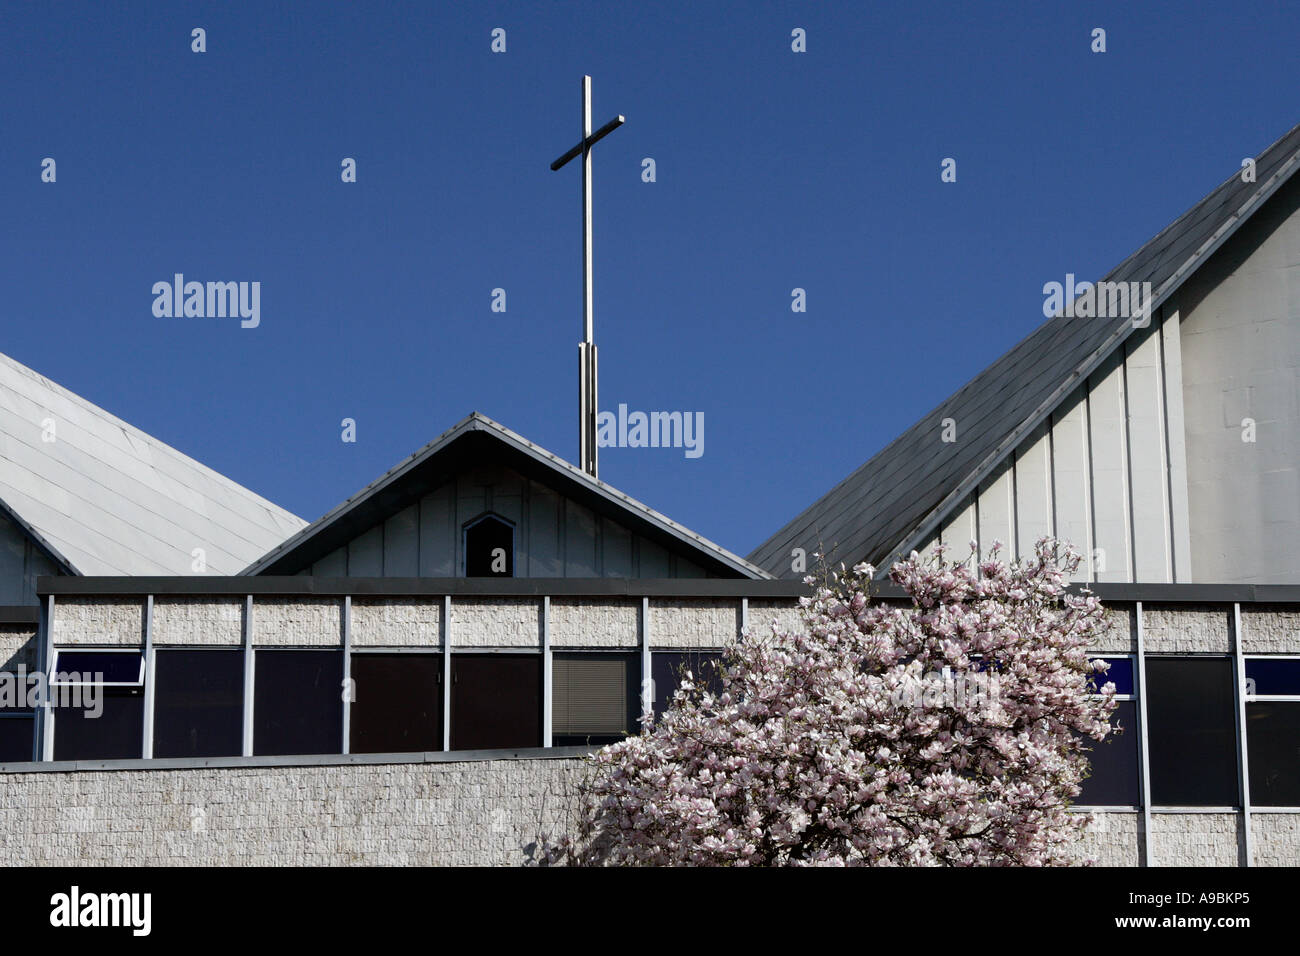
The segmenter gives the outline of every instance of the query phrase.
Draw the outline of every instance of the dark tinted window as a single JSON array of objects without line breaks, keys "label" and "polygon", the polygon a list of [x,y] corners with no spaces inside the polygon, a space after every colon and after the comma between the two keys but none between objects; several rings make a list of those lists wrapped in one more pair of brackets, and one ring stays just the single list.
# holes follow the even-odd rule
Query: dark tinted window
[{"label": "dark tinted window", "polygon": [[121,683],[137,683],[141,677],[142,654],[135,652],[126,653],[97,651],[77,652],[59,651],[55,665],[55,681]]},{"label": "dark tinted window", "polygon": [[680,685],[682,674],[689,669],[697,686],[701,686],[716,694],[721,693],[722,685],[719,669],[722,655],[716,652],[654,652],[651,665],[653,684],[653,710],[656,718],[662,715],[669,705],[673,695]]},{"label": "dark tinted window", "polygon": [[287,755],[329,753],[340,753],[342,749],[342,653],[338,651],[295,651],[258,649],[255,656],[254,703],[254,753],[258,755]]},{"label": "dark tinted window", "polygon": [[1254,685],[1248,692],[1259,695],[1300,695],[1300,659],[1257,659],[1245,660],[1245,671],[1248,681],[1253,681]]},{"label": "dark tinted window", "polygon": [[453,750],[541,747],[541,655],[453,654],[452,661],[451,745]]},{"label": "dark tinted window", "polygon": [[1134,663],[1131,658],[1103,658],[1110,666],[1108,671],[1104,674],[1093,674],[1090,680],[1094,686],[1098,690],[1107,683],[1114,683],[1116,688],[1116,694],[1120,696],[1130,696],[1135,694]]},{"label": "dark tinted window", "polygon": [[1150,776],[1153,805],[1160,806],[1234,806],[1238,801],[1234,692],[1232,662],[1226,659],[1199,658],[1150,658],[1146,664],[1148,697]]},{"label": "dark tinted window", "polygon": [[244,658],[242,650],[161,650],[155,651],[154,688],[154,738],[153,753],[155,757],[195,757],[240,755],[242,751]]},{"label": "dark tinted window", "polygon": [[1090,748],[1088,755],[1091,766],[1091,775],[1084,781],[1081,793],[1076,802],[1082,805],[1107,806],[1136,806],[1140,804],[1139,755],[1139,729],[1137,723],[1137,702],[1131,701],[1118,701],[1111,718],[1112,732],[1102,741],[1087,740],[1084,744]]},{"label": "dark tinted window", "polygon": [[552,741],[555,746],[580,745],[602,745],[614,742],[639,731],[639,654],[595,654],[557,653],[553,655],[552,686]]},{"label": "dark tinted window", "polygon": [[434,654],[353,654],[351,665],[355,696],[350,709],[350,750],[354,753],[398,753],[442,750],[442,656]]},{"label": "dark tinted window", "polygon": [[1247,738],[1251,797],[1252,805],[1300,807],[1300,702],[1249,702],[1246,707]]},{"label": "dark tinted window", "polygon": [[32,761],[34,752],[34,719],[30,717],[0,717],[0,763]]},{"label": "dark tinted window", "polygon": [[81,706],[62,706],[54,708],[54,760],[84,760],[141,758],[143,750],[143,691],[139,688],[112,688],[94,687],[93,692],[99,696],[99,714],[89,700],[83,698]]},{"label": "dark tinted window", "polygon": [[465,533],[465,553],[466,573],[467,577],[513,577],[514,528],[504,520],[491,516],[486,516],[468,527]]}]

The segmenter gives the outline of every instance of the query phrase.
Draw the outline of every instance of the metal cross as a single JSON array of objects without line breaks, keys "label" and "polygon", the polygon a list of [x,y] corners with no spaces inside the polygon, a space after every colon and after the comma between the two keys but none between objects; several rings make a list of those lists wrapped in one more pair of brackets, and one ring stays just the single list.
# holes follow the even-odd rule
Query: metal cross
[{"label": "metal cross", "polygon": [[605,124],[595,132],[591,132],[591,77],[584,75],[582,82],[582,140],[549,165],[552,171],[558,170],[580,154],[582,159],[584,311],[583,341],[579,344],[580,360],[580,467],[593,477],[597,477],[598,465],[596,418],[597,414],[597,358],[593,335],[592,220],[592,180],[591,147],[625,122],[625,116],[619,115]]}]

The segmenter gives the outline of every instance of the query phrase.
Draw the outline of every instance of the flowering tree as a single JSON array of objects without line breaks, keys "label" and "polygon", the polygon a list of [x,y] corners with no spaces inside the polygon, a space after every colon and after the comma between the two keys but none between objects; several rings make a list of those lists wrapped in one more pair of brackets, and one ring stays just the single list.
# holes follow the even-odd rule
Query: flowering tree
[{"label": "flowering tree", "polygon": [[1030,559],[1007,565],[994,554],[978,568],[912,555],[892,568],[890,578],[911,598],[909,607],[869,601],[873,569],[867,564],[808,580],[815,593],[801,600],[802,632],[748,635],[724,656],[716,695],[687,673],[659,723],[594,755],[580,797],[576,833],[547,848],[551,862],[669,865],[1058,865],[1078,862],[1068,850],[1090,817],[1067,810],[1088,771],[1086,741],[1107,735],[1115,685],[1093,686],[1107,666],[1087,656],[1106,614],[1095,596],[1066,593],[1067,576],[1078,566],[1078,555],[1044,538]]}]

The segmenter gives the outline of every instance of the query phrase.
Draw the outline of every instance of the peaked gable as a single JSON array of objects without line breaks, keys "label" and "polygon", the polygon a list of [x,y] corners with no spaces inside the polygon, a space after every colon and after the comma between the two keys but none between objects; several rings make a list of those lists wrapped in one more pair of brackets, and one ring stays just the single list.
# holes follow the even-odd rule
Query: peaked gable
[{"label": "peaked gable", "polygon": [[488,514],[497,515],[518,528],[514,572],[517,577],[697,577],[770,578],[766,572],[580,470],[487,417],[474,413],[244,570],[245,574],[348,576],[353,577],[457,577],[465,574],[462,537],[468,525]]},{"label": "peaked gable", "polygon": [[[946,516],[960,508],[1018,447],[1137,331],[1130,319],[1079,319],[1063,313],[1053,317],[783,527],[750,554],[749,559],[780,577],[800,577],[791,567],[791,550],[834,549],[834,559],[849,562],[868,560],[883,568],[933,536]],[[1261,154],[1256,163],[1256,182],[1245,183],[1238,172],[1105,276],[1102,281],[1118,283],[1151,282],[1153,323],[1164,317],[1159,311],[1169,297],[1293,176],[1300,164],[1300,129],[1298,125]],[[944,419],[957,421],[963,437],[955,442],[941,442]]]}]

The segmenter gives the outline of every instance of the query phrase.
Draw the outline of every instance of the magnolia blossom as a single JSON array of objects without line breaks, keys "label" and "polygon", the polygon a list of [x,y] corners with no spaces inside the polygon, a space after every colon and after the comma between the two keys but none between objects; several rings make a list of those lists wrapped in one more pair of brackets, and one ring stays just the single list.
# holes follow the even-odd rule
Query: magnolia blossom
[{"label": "magnolia blossom", "polygon": [[576,832],[557,841],[542,841],[549,862],[667,865],[1057,865],[1080,862],[1070,848],[1091,818],[1069,808],[1088,772],[1087,743],[1107,736],[1115,685],[1096,686],[1107,665],[1087,654],[1104,625],[1105,612],[1094,595],[1067,593],[1068,576],[1079,566],[1077,553],[1044,538],[1032,557],[1015,564],[998,560],[998,546],[982,565],[913,555],[893,567],[888,577],[911,598],[903,605],[870,600],[874,568],[865,564],[806,579],[813,593],[801,600],[802,629],[786,634],[773,622],[767,633],[750,632],[722,658],[718,693],[688,672],[657,724],[646,716],[642,733],[592,754],[581,792]]}]

